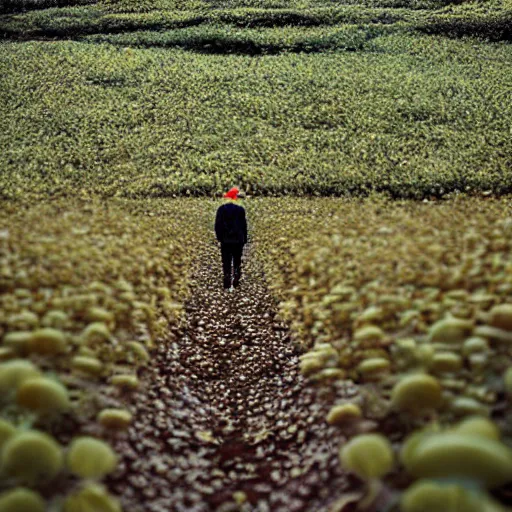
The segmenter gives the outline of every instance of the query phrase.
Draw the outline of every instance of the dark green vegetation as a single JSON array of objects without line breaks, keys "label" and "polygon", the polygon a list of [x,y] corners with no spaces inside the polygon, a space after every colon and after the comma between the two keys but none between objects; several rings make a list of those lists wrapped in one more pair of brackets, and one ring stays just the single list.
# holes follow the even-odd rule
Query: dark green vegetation
[{"label": "dark green vegetation", "polygon": [[133,197],[215,194],[235,182],[254,194],[343,195],[382,191],[394,197],[424,198],[459,191],[505,193],[512,192],[512,102],[510,33],[512,8],[495,0],[450,6],[443,0],[368,0],[361,3],[312,0],[258,2],[254,0],[204,0],[107,1],[89,5],[57,7],[63,3],[10,1],[0,8],[10,13],[0,17],[0,194],[1,198],[86,194]]}]

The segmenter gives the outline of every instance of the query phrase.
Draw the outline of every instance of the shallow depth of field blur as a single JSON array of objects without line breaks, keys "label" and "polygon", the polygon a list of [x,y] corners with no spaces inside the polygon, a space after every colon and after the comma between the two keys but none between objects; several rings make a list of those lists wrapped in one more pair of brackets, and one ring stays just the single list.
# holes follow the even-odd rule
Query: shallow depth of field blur
[{"label": "shallow depth of field blur", "polygon": [[[0,0],[0,487],[0,512],[134,512],[121,477],[127,471],[137,483],[137,461],[122,451],[123,441],[134,438],[154,456],[150,429],[143,430],[137,402],[146,392],[157,351],[179,345],[182,334],[220,320],[219,311],[204,309],[204,321],[193,320],[199,285],[213,279],[213,221],[221,193],[236,183],[244,192],[251,237],[250,258],[261,266],[263,283],[274,304],[264,315],[287,333],[305,383],[329,411],[321,422],[308,424],[312,433],[332,429],[344,438],[335,457],[347,484],[337,492],[322,493],[314,511],[497,512],[512,508],[512,61],[510,0],[461,1],[425,0]],[[248,485],[202,507],[196,491],[197,510],[288,510],[255,499]],[[150,468],[155,479],[178,467],[178,457]],[[219,442],[210,431],[191,432],[199,446]],[[298,429],[291,419],[279,419],[275,428],[292,437]],[[269,470],[268,493],[283,475]],[[343,386],[354,386],[354,395],[336,399]],[[297,510],[312,510],[305,498],[293,502]],[[166,410],[153,396],[146,396],[152,409]],[[240,413],[244,418],[259,415],[257,405]],[[252,282],[241,295],[251,303]]]}]

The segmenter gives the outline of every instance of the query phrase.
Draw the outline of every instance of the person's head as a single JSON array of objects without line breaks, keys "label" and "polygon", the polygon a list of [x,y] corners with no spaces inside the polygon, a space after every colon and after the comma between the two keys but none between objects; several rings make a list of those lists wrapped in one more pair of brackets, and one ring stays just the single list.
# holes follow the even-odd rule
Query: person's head
[{"label": "person's head", "polygon": [[223,197],[227,199],[235,200],[239,198],[239,194],[240,192],[238,188],[236,187],[232,187],[229,191],[225,193]]}]

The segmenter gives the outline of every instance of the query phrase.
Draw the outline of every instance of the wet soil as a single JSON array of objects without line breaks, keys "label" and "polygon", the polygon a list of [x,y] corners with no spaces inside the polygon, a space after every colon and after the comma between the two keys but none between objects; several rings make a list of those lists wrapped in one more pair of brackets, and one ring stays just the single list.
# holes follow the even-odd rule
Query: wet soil
[{"label": "wet soil", "polygon": [[338,383],[325,397],[298,372],[298,353],[291,343],[287,328],[275,320],[275,304],[268,290],[261,264],[252,256],[250,246],[245,251],[241,286],[232,293],[222,290],[219,248],[212,243],[208,247],[194,276],[193,293],[186,307],[186,325],[178,332],[170,333],[171,340],[157,348],[148,367],[141,374],[142,388],[129,399],[135,420],[127,433],[114,441],[114,447],[122,456],[119,469],[107,482],[109,489],[121,498],[125,512],[204,511],[256,511],[289,512],[330,510],[348,489],[353,490],[358,486],[339,468],[338,449],[345,439],[340,429],[326,424],[325,417],[333,401],[356,394],[355,388],[346,383]]}]

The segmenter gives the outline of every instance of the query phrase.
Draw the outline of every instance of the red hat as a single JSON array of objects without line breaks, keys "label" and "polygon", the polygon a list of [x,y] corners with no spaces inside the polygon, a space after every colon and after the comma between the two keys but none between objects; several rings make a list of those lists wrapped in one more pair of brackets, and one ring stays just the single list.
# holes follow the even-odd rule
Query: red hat
[{"label": "red hat", "polygon": [[239,190],[237,187],[233,187],[226,193],[225,193],[223,197],[225,198],[236,199],[238,198]]}]

